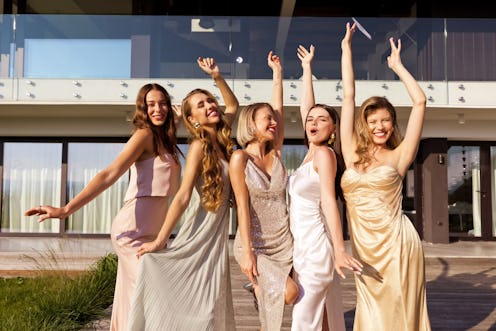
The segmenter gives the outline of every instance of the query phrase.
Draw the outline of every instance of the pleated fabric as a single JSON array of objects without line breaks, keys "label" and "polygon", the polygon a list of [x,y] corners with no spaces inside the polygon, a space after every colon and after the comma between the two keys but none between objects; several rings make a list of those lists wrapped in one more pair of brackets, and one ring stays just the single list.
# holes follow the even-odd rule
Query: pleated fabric
[{"label": "pleated fabric", "polygon": [[411,221],[402,212],[402,178],[393,167],[383,165],[362,173],[350,167],[343,174],[341,183],[346,202],[353,255],[365,265],[361,276],[355,276],[357,295],[357,302],[354,325],[356,331],[372,330],[391,331],[402,331],[431,330],[426,301],[424,253],[420,238]]},{"label": "pleated fabric", "polygon": [[191,209],[170,247],[159,252],[145,254],[140,259],[135,290],[128,322],[128,330],[137,331],[179,330],[190,331],[202,330],[229,331],[235,330],[234,315],[232,300],[228,248],[228,233],[230,185],[228,174],[228,162],[222,161],[223,190],[221,207],[215,212],[206,211],[200,203],[201,177],[197,181],[193,193]]},{"label": "pleated fabric", "polygon": [[169,203],[169,197],[177,192],[181,172],[180,165],[174,161],[172,155],[165,153],[162,155],[137,162],[131,167],[131,173],[129,185],[125,199],[125,203],[112,222],[111,235],[112,245],[118,257],[118,264],[110,327],[110,331],[123,331],[127,329],[127,321],[136,279],[136,274],[138,267],[137,251],[143,242],[147,242],[154,239],[160,230],[166,215]]},{"label": "pleated fabric", "polygon": [[309,161],[298,168],[291,177],[289,183],[291,231],[294,238],[294,249],[293,256],[294,278],[299,287],[299,295],[292,312],[292,331],[321,331],[323,326],[324,308],[327,313],[328,329],[332,331],[344,331],[345,327],[342,303],[341,288],[338,277],[334,277],[334,252],[332,242],[326,224],[326,220],[321,208],[320,179],[318,174],[313,167],[313,161]]},{"label": "pleated fabric", "polygon": [[[258,295],[259,299],[259,317],[262,330],[267,331],[279,331],[282,326],[285,302],[285,293],[286,283],[292,267],[292,255],[293,241],[289,226],[289,216],[286,196],[287,180],[287,171],[279,157],[275,156],[270,178],[248,158],[245,170],[245,180],[249,192],[250,202],[250,234],[254,253],[257,259],[257,267],[259,274],[257,281],[260,291]],[[239,230],[237,231],[233,246],[235,259],[240,263],[242,254],[242,248]]]}]

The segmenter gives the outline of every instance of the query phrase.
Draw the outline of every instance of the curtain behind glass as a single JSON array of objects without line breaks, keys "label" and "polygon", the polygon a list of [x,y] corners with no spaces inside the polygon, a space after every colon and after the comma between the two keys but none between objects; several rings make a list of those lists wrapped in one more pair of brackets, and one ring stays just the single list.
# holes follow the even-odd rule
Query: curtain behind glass
[{"label": "curtain behind glass", "polygon": [[492,183],[491,187],[492,205],[491,203],[492,209],[492,236],[496,236],[496,147],[491,147],[490,151],[491,159],[491,183]]},{"label": "curtain behind glass", "polygon": [[291,175],[301,164],[305,156],[308,148],[304,145],[283,145],[282,158],[283,162],[287,169],[289,175]]},{"label": "curtain behind glass", "polygon": [[36,222],[36,217],[27,217],[23,215],[25,210],[40,205],[48,205],[59,206],[61,194],[61,176],[62,144],[58,143],[5,143],[4,150],[3,196],[1,230],[3,232],[25,232],[29,233],[48,232],[59,232],[60,223],[58,219],[47,220],[41,223]]},{"label": "curtain behind glass", "polygon": [[[73,199],[89,182],[97,173],[108,166],[117,156],[122,150],[124,143],[70,143],[68,149],[68,172],[67,191],[69,200]],[[103,233],[105,234],[110,233],[112,221],[115,216],[123,204],[124,197],[128,186],[128,172],[121,176],[114,184],[103,192],[97,197],[68,218],[67,227],[67,232],[74,233],[81,233],[86,234],[91,233],[98,234]]]}]

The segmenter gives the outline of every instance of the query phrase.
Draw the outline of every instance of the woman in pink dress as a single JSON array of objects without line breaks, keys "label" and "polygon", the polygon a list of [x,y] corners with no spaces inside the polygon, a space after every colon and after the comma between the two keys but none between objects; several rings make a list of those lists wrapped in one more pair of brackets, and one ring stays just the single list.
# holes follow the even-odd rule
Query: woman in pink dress
[{"label": "woman in pink dress", "polygon": [[178,157],[180,153],[176,143],[176,129],[173,109],[170,96],[162,86],[157,84],[145,84],[138,93],[133,121],[133,133],[121,152],[109,166],[98,173],[87,185],[84,189],[63,207],[43,206],[34,207],[26,211],[26,215],[39,215],[38,223],[50,218],[65,219],[91,201],[115,182],[130,169],[131,175],[124,205],[113,220],[111,232],[111,238],[114,249],[118,257],[118,265],[110,329],[114,331],[126,330],[129,309],[135,284],[138,261],[136,257],[137,249],[142,243],[154,239],[159,232],[168,209],[169,199],[178,189],[181,171]]}]

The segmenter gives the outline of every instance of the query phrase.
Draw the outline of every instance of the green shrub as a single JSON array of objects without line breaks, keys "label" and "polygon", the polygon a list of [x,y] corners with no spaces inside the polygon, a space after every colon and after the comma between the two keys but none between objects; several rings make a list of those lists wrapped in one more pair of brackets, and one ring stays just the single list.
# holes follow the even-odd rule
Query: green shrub
[{"label": "green shrub", "polygon": [[29,278],[20,277],[16,278],[0,278],[0,330],[11,331],[50,331],[79,330],[91,321],[102,317],[106,308],[112,304],[117,266],[117,256],[112,253],[101,258],[88,270],[76,276],[70,276],[65,272],[54,272]]}]

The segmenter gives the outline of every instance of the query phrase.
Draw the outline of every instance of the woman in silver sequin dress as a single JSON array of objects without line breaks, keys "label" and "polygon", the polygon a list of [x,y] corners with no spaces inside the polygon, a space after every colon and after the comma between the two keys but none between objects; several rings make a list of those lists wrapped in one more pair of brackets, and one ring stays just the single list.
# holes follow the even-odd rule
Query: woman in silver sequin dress
[{"label": "woman in silver sequin dress", "polygon": [[276,331],[281,329],[285,304],[292,304],[297,296],[297,286],[291,278],[293,241],[289,227],[289,218],[286,198],[287,172],[281,160],[281,153],[283,140],[282,83],[282,69],[279,57],[270,51],[268,57],[268,64],[273,72],[273,90],[272,103],[255,103],[244,108],[240,113],[237,130],[237,141],[244,148],[234,152],[230,160],[229,173],[236,200],[238,217],[238,229],[234,243],[234,255],[243,272],[252,283],[258,302],[261,327],[263,331]]}]

